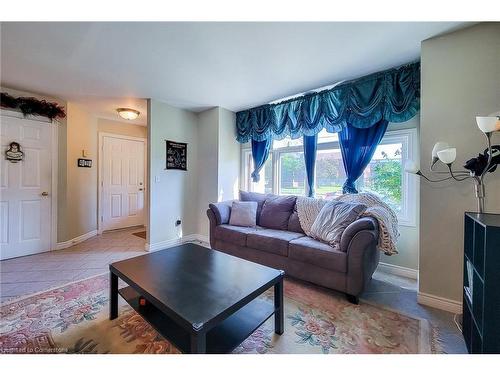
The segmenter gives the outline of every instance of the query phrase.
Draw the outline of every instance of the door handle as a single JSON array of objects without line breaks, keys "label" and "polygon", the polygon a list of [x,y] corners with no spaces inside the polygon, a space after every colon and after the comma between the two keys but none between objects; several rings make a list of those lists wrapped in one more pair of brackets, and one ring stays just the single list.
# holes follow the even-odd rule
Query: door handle
[{"label": "door handle", "polygon": [[144,189],[143,188],[139,188],[139,191],[143,191]]},{"label": "door handle", "polygon": [[44,191],[44,192],[41,193],[41,196],[46,197],[50,194],[49,193]]}]

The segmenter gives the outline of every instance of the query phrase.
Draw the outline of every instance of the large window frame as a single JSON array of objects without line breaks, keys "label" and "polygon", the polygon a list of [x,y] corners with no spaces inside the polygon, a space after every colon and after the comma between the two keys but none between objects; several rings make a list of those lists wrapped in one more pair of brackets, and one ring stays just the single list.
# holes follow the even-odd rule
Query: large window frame
[{"label": "large window frame", "polygon": [[[413,227],[417,226],[418,180],[412,175],[404,172],[404,168],[402,168],[402,187],[401,210],[398,214],[398,219],[399,225]],[[392,130],[387,131],[380,143],[382,145],[387,144],[398,143],[402,143],[402,166],[408,160],[418,160],[417,152],[418,148],[417,141],[417,129],[411,127],[410,129]],[[283,154],[296,152],[303,153],[303,145],[286,146],[273,148],[270,152],[270,156],[272,163],[272,186],[266,191],[275,194],[279,194],[281,190],[280,162]],[[253,183],[250,176],[252,164],[250,143],[242,144],[241,153],[241,189],[249,191],[253,189]],[[324,150],[340,149],[339,140],[322,143],[318,142],[317,151]]]}]

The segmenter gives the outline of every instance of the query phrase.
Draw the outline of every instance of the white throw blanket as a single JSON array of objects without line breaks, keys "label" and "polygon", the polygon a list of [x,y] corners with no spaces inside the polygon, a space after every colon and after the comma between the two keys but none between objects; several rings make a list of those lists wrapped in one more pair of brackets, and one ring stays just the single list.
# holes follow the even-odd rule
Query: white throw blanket
[{"label": "white throw blanket", "polygon": [[[335,199],[343,202],[364,204],[368,207],[361,216],[372,217],[378,221],[379,227],[379,232],[378,249],[388,255],[392,255],[397,254],[396,242],[399,236],[397,217],[396,213],[376,195],[369,193],[359,193],[357,194],[345,194]],[[305,197],[297,197],[297,211],[300,223],[302,228],[308,236],[310,233],[310,229],[321,209],[326,202],[325,200]]]},{"label": "white throw blanket", "polygon": [[384,202],[375,194],[363,192],[365,193],[351,194],[345,194],[337,198],[339,201],[364,204],[368,208],[360,215],[376,218],[379,224],[379,234],[378,249],[388,255],[398,254],[396,244],[399,235],[397,215],[391,207]]},{"label": "white throw blanket", "polygon": [[324,205],[326,201],[322,199],[311,198],[298,196],[296,202],[297,211],[299,219],[300,224],[302,228],[306,235],[311,236],[310,230],[316,218]]}]

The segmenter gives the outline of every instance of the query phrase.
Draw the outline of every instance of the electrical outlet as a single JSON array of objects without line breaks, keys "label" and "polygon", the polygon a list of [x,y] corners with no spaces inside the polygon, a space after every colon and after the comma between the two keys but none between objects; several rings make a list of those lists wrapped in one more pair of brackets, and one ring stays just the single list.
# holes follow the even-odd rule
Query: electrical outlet
[{"label": "electrical outlet", "polygon": [[161,176],[157,175],[155,177],[155,182],[158,183],[160,182],[160,177]]}]

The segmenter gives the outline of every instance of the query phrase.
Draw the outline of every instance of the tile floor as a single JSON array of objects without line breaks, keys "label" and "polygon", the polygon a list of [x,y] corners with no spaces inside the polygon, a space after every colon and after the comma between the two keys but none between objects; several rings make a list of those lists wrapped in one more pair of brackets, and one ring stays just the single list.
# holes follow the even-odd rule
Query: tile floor
[{"label": "tile floor", "polygon": [[[97,236],[67,249],[7,260],[0,262],[0,301],[4,303],[21,296],[31,294],[81,279],[108,272],[108,264],[120,260],[139,255],[144,254],[145,240],[133,235],[143,229],[130,229],[110,232]],[[446,353],[466,353],[465,345],[461,335],[453,320],[454,314],[420,305],[416,301],[417,283],[413,280],[376,272],[370,285],[360,299],[394,309],[410,315],[427,319],[435,326],[439,328],[441,345]]]},{"label": "tile floor", "polygon": [[109,263],[139,255],[144,254],[145,240],[131,234],[143,230],[143,227],[130,229],[108,232],[66,249],[6,260],[0,262],[0,302],[5,302],[20,296],[31,294],[71,282],[107,272]]}]

